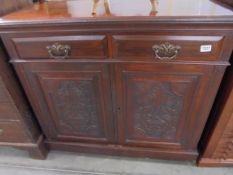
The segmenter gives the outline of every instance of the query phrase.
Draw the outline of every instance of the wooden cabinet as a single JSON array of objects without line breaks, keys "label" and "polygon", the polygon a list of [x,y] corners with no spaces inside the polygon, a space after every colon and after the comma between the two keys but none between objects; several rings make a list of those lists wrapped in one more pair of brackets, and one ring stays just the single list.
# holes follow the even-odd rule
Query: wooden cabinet
[{"label": "wooden cabinet", "polygon": [[29,94],[29,97],[36,108],[35,109],[40,115],[39,119],[46,135],[49,140],[66,141],[106,142],[114,142],[114,128],[112,112],[111,94],[109,72],[107,65],[104,64],[68,63],[63,62],[59,63],[54,63],[45,62],[41,63],[29,63],[21,64],[16,66],[19,73],[20,77],[25,77],[24,81]]},{"label": "wooden cabinet", "polygon": [[197,144],[198,138],[197,131],[201,128],[196,128],[196,125],[201,125],[201,120],[196,115],[202,108],[199,96],[204,100],[208,98],[206,95],[211,78],[210,72],[212,72],[212,68],[200,65],[191,65],[173,64],[175,65],[159,63],[161,64],[122,64],[116,66],[116,74],[117,76],[116,83],[118,91],[117,98],[120,111],[119,114],[119,139],[122,144],[127,145],[149,147],[165,147],[172,150],[181,149],[191,149]]},{"label": "wooden cabinet", "polygon": [[[141,153],[149,157],[157,157],[183,159],[194,159],[197,155],[196,149],[199,139],[207,118],[207,114],[212,102],[225,68],[221,66],[217,67],[213,65],[197,64],[185,64],[177,61],[173,62],[158,61],[155,57],[155,62],[147,63],[138,63],[134,60],[124,63],[116,56],[114,62],[109,58],[103,61],[97,62],[88,59],[86,60],[75,61],[68,59],[56,59],[49,61],[50,57],[49,52],[46,59],[37,58],[25,61],[20,57],[12,60],[18,75],[26,91],[46,137],[48,145],[53,148],[60,144],[58,147],[66,150],[73,149],[82,150],[83,143],[85,146],[84,151],[89,151],[94,146],[98,152],[115,153],[126,155],[132,155],[141,156]],[[8,45],[10,35],[7,34],[2,36]],[[205,101],[206,108],[203,108],[202,101]]]},{"label": "wooden cabinet", "polygon": [[[201,16],[197,14],[186,14],[181,17],[183,7],[177,8],[180,13],[171,15],[171,11],[162,10],[162,13],[152,17],[151,9],[147,7],[146,16],[139,16],[139,8],[143,11],[144,3],[134,3],[129,14],[124,11],[124,15],[116,11],[112,14],[97,14],[89,13],[91,1],[86,0],[68,1],[60,4],[58,17],[50,11],[49,4],[45,3],[37,4],[36,8],[24,10],[2,18],[3,28],[0,30],[0,34],[15,70],[46,137],[45,143],[51,149],[142,157],[151,157],[171,159],[196,159],[199,153],[197,147],[225,70],[229,63],[229,58],[232,51],[231,44],[233,40],[232,13],[223,8],[224,15],[207,11]],[[114,2],[119,5],[125,5],[122,0],[111,0],[110,3]],[[212,9],[216,9],[217,5],[207,4]],[[69,15],[62,13],[61,5],[64,11],[69,11]],[[167,5],[159,8],[164,9]]]},{"label": "wooden cabinet", "polygon": [[21,87],[18,82],[14,74],[10,65],[6,62],[7,57],[2,48],[0,46],[0,146],[8,146],[21,149],[27,150],[32,158],[41,159],[46,159],[47,149],[44,143],[44,136],[39,127],[32,111],[24,95],[21,90]]},{"label": "wooden cabinet", "polygon": [[[215,103],[205,130],[203,138],[201,141],[201,154],[198,163],[199,166],[233,166],[233,65],[227,69],[227,70]],[[233,61],[233,56],[231,60]]]},{"label": "wooden cabinet", "polygon": [[[18,41],[31,41],[32,33],[4,33],[2,37],[9,51],[12,49],[11,44],[17,44],[11,53],[12,62],[36,114],[46,138],[47,147],[58,149],[136,156],[157,157],[172,159],[194,159],[198,156],[197,146],[213,101],[226,66],[215,62],[208,64],[202,62],[196,63],[189,60],[181,62],[178,58],[169,58],[176,53],[176,44],[161,44],[155,40],[146,45],[155,56],[152,61],[147,60],[147,54],[144,61],[140,61],[137,56],[123,57],[113,54],[114,44],[111,35],[103,47],[112,46],[101,50],[107,50],[110,56],[99,59],[84,58],[72,59],[78,52],[76,48],[81,47],[82,43],[64,43],[56,40],[59,36],[55,37],[54,45],[49,43],[49,46],[53,45],[52,55],[44,43],[36,43],[40,49],[30,53],[34,55],[30,58],[22,56]],[[125,49],[133,51],[136,47],[140,48],[134,53],[140,55],[149,51],[145,50],[143,45],[124,44]],[[157,42],[158,47],[170,47],[174,49],[167,56],[153,49]],[[220,52],[224,48],[219,43],[214,52]],[[187,49],[180,46],[180,58],[185,59],[182,53]],[[68,38],[69,34],[76,35],[68,32],[61,38]],[[78,34],[80,38],[89,38],[89,36]],[[216,41],[221,43],[223,37],[217,37]],[[195,43],[191,49],[197,49],[199,45]],[[23,45],[24,49],[31,49],[30,45]],[[98,53],[91,49],[89,55]],[[140,37],[145,40],[146,36],[140,33]],[[52,38],[47,32],[45,38]],[[37,39],[42,34],[34,34]],[[118,53],[124,48],[119,46]],[[217,60],[222,58],[212,55]],[[91,38],[99,38],[92,34]],[[210,58],[211,53],[205,55]],[[131,39],[136,35],[131,35]],[[187,37],[183,36],[179,40]],[[70,47],[70,51],[65,50]],[[102,32],[101,36],[106,35]],[[168,42],[175,43],[175,41]]]}]

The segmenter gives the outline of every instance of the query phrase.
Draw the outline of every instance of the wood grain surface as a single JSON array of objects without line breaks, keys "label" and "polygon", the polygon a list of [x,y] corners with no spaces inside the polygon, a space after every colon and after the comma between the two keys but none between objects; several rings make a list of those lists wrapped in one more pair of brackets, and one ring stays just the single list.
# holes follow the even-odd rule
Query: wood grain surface
[{"label": "wood grain surface", "polygon": [[0,16],[1,16],[10,12],[18,10],[24,7],[28,6],[32,4],[32,0],[1,0],[0,3]]}]

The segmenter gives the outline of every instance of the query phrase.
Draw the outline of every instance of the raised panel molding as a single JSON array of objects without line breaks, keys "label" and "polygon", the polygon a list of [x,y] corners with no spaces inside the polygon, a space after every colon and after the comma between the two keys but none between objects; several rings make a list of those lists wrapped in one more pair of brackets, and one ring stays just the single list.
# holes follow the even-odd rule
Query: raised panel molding
[{"label": "raised panel molding", "polygon": [[80,74],[80,72],[65,73],[57,72],[49,72],[45,73],[39,73],[39,77],[40,83],[46,98],[57,132],[57,137],[67,137],[96,138],[105,138],[104,129],[104,111],[102,111],[103,103],[98,101],[103,101],[101,92],[99,87],[101,79],[101,75],[98,73],[88,73]]},{"label": "raised panel molding", "polygon": [[119,93],[117,97],[117,105],[119,106],[118,119],[119,143],[125,146],[132,146],[158,149],[163,148],[163,150],[194,150],[193,148],[197,143],[193,141],[194,136],[196,139],[197,125],[200,119],[195,116],[201,112],[200,97],[204,100],[206,98],[205,93],[210,78],[208,70],[204,69],[206,66],[184,65],[175,64],[171,67],[167,64],[143,64],[139,65],[128,63],[129,64],[124,63],[115,67],[117,73],[116,84]]},{"label": "raised panel molding", "polygon": [[112,105],[110,89],[110,82],[108,72],[108,67],[104,64],[92,64],[70,63],[69,62],[61,64],[58,62],[52,62],[50,63],[22,64],[17,65],[17,69],[25,68],[25,71],[19,71],[19,74],[25,78],[21,80],[25,82],[25,85],[29,85],[29,87],[25,86],[25,89],[29,89],[27,93],[34,109],[38,116],[38,119],[41,125],[47,140],[61,142],[66,142],[101,143],[111,143],[115,142],[115,130],[113,118],[111,114],[112,110]]}]

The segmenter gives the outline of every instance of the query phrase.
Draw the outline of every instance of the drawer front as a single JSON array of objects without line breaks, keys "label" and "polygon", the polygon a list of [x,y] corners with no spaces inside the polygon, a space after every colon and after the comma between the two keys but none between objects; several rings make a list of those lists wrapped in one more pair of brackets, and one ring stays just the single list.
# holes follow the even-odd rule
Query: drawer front
[{"label": "drawer front", "polygon": [[17,112],[16,108],[9,102],[0,102],[0,120],[17,120],[18,115]]},{"label": "drawer front", "polygon": [[12,103],[12,102],[8,94],[8,92],[0,78],[0,120],[17,120],[17,110]]},{"label": "drawer front", "polygon": [[74,35],[72,36],[46,36],[24,37],[19,37],[11,38],[16,50],[16,54],[19,59],[49,59],[47,58],[56,59],[83,59],[81,58],[88,59],[98,59],[107,58],[107,38],[103,35],[95,35],[91,36],[83,35]]},{"label": "drawer front", "polygon": [[214,61],[219,59],[219,56],[222,49],[222,44],[225,37],[219,36],[169,36],[139,35],[114,35],[113,38],[113,53],[114,57],[120,59],[147,60],[151,61],[152,60],[156,61],[167,60],[172,60],[172,59],[176,60],[205,61]]},{"label": "drawer front", "polygon": [[0,76],[0,103],[3,102],[9,102],[10,101],[8,96],[7,91],[5,87],[1,78]]},{"label": "drawer front", "polygon": [[19,122],[0,122],[0,142],[27,142],[29,141],[26,136],[27,135],[23,132],[23,128],[21,127]]}]

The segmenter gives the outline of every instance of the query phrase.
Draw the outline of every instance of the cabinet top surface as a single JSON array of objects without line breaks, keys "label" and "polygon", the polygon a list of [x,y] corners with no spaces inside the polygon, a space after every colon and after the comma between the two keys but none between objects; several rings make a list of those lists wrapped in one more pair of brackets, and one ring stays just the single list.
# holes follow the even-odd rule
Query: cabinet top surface
[{"label": "cabinet top surface", "polygon": [[206,21],[211,20],[212,22],[216,21],[228,21],[233,22],[233,8],[222,4],[214,0],[132,0],[68,0],[64,1],[60,0],[59,1],[51,2],[38,3],[19,11],[11,13],[1,18],[0,19],[0,24],[5,24],[13,22],[26,23],[24,22],[35,23],[39,21],[44,22],[50,22],[52,23],[57,21],[61,22],[82,21],[123,21],[134,20],[171,21],[183,21],[181,20],[191,21],[195,20]]}]

